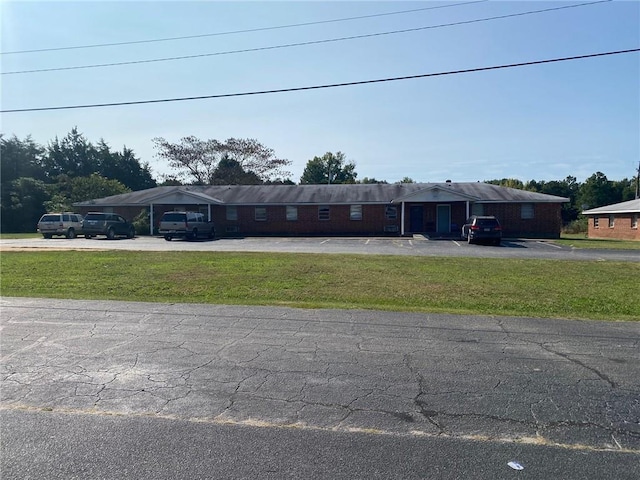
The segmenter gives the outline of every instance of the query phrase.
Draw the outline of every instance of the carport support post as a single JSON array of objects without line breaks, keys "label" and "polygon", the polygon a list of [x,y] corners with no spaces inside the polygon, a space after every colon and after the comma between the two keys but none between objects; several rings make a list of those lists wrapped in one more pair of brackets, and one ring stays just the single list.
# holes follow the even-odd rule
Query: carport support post
[{"label": "carport support post", "polygon": [[153,204],[150,204],[150,236],[153,236],[154,215]]},{"label": "carport support post", "polygon": [[211,204],[209,203],[207,204],[208,210],[208,221],[211,222]]},{"label": "carport support post", "polygon": [[465,223],[467,218],[468,219],[470,216],[470,203],[467,199],[466,204],[466,210]]},{"label": "carport support post", "polygon": [[404,200],[401,204],[401,236],[404,236],[405,232],[405,204]]}]

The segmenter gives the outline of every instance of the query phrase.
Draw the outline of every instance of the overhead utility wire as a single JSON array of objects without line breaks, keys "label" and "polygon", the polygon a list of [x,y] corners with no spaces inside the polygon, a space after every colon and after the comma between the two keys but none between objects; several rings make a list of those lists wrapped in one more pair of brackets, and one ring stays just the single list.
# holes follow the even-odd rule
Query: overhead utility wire
[{"label": "overhead utility wire", "polygon": [[568,61],[615,55],[636,52],[640,52],[640,48],[613,51],[575,56],[492,66],[424,74],[379,79],[330,84],[311,86],[269,90],[212,95],[136,101],[78,105],[0,110],[0,113],[11,113],[91,108],[121,106],[174,102],[248,96],[302,91],[351,86],[423,78],[487,71]]},{"label": "overhead utility wire", "polygon": [[5,55],[44,52],[79,49],[130,45],[191,39],[209,37],[248,33],[307,26],[350,21],[371,18],[403,14],[438,9],[454,7],[486,2],[489,0],[476,0],[466,2],[399,11],[350,17],[309,22],[247,29],[185,36],[170,37],[154,39],[108,43],[84,45],[77,46],[59,47],[4,52],[0,52],[0,55]]},{"label": "overhead utility wire", "polygon": [[64,67],[4,72],[0,73],[3,75],[10,75],[32,73],[41,73],[45,72],[99,68],[140,64],[182,60],[225,55],[271,50],[328,43],[397,34],[476,23],[554,11],[609,2],[612,0],[598,0],[598,1],[531,11],[503,15],[471,20],[435,25],[392,31],[320,40],[246,49],[182,56],[143,60],[98,64]]}]

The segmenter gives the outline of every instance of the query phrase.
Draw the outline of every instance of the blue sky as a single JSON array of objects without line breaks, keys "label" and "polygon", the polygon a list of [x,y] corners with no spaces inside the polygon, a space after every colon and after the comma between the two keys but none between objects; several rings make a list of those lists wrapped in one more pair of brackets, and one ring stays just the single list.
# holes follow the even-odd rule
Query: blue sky
[{"label": "blue sky", "polygon": [[[8,72],[161,58],[249,49],[438,25],[583,3],[563,2],[494,1],[460,5],[455,2],[309,2],[119,1],[110,2],[2,1],[2,52],[146,40],[252,29],[443,6],[447,7],[355,20],[181,40],[102,47],[1,55],[1,110],[202,96],[298,87],[432,73],[636,48],[640,47],[640,1],[616,1],[518,17],[353,40],[181,60],[110,67],[18,74]],[[175,142],[188,134],[204,139],[255,138],[291,162],[292,179],[297,182],[308,160],[328,152],[342,151],[356,166],[358,178],[369,177],[394,182],[408,176],[419,182],[478,181],[500,178],[555,180],[571,175],[582,181],[598,170],[614,181],[632,177],[640,159],[640,53],[628,54],[509,69],[300,92],[143,105],[1,114],[0,132],[22,138],[29,134],[40,144],[65,135],[75,126],[93,143],[103,137],[116,151],[126,145],[158,175],[172,171],[156,158],[151,138],[159,136]]]}]

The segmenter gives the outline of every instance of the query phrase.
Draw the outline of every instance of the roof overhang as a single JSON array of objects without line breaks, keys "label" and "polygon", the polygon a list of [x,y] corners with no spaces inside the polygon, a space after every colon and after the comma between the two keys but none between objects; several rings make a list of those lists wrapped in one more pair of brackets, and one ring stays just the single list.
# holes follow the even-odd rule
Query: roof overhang
[{"label": "roof overhang", "polygon": [[472,201],[479,201],[481,198],[459,192],[450,187],[446,186],[434,185],[391,200],[391,203],[412,202],[430,202],[434,203],[441,202]]}]

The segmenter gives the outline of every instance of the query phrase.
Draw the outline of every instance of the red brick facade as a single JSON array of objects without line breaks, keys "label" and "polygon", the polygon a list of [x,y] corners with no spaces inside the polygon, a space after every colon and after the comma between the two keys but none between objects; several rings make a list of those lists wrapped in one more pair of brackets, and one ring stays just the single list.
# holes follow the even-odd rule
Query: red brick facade
[{"label": "red brick facade", "polygon": [[[297,219],[287,219],[287,207],[283,205],[241,205],[234,207],[211,205],[211,216],[218,236],[255,235],[352,235],[360,236],[375,235],[399,235],[402,230],[402,204],[387,205],[383,204],[361,204],[361,219],[351,219],[352,205],[334,204],[328,206],[328,219],[320,219],[320,205],[296,205]],[[559,203],[486,203],[469,207],[469,214],[475,213],[497,216],[503,227],[503,236],[510,237],[559,238],[562,224]],[[467,216],[467,205],[465,201],[436,203],[404,203],[404,234],[423,233],[434,236],[458,236]],[[154,205],[153,220],[156,228],[164,211],[185,210],[207,212],[207,205]],[[130,221],[140,214],[141,207],[122,206],[103,209],[119,213]],[[438,206],[445,207],[449,206],[450,218],[438,220]],[[256,207],[260,208],[259,214],[266,212],[266,219],[256,219]],[[84,214],[96,208],[82,207],[80,213]],[[227,217],[234,209],[236,214],[236,220]],[[357,218],[358,210],[356,206],[354,214]],[[148,232],[137,232],[144,235]]]},{"label": "red brick facade", "polygon": [[624,214],[620,213],[618,214],[589,216],[588,221],[588,237],[595,239],[609,239],[636,240],[640,241],[639,214]]}]

